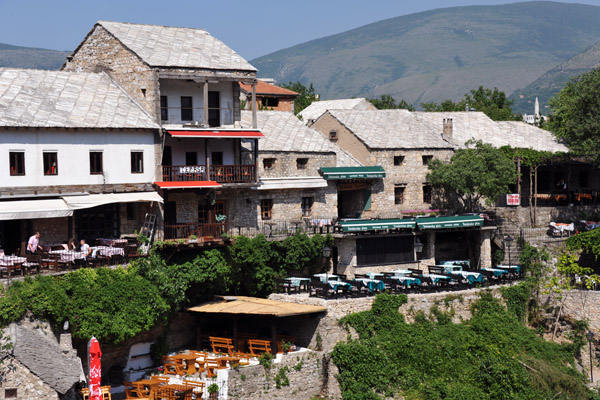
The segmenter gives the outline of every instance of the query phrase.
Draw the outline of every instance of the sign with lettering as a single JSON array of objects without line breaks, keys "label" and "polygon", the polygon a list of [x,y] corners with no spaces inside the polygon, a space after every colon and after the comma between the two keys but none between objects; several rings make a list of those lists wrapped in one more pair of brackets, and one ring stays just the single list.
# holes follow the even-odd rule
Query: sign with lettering
[{"label": "sign with lettering", "polygon": [[203,174],[205,171],[205,166],[183,166],[179,167],[179,173],[182,174],[190,173]]},{"label": "sign with lettering", "polygon": [[506,197],[507,195],[506,201],[508,206],[519,206],[520,204],[520,195],[518,194],[507,194]]}]

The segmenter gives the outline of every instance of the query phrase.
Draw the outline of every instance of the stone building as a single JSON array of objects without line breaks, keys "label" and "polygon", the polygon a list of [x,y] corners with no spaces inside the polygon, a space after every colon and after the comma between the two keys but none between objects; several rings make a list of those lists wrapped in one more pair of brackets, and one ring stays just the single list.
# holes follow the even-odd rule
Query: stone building
[{"label": "stone building", "polygon": [[[211,241],[225,233],[239,208],[237,192],[257,185],[256,161],[259,139],[263,136],[256,128],[256,69],[223,43],[204,30],[100,21],[93,28],[63,66],[64,70],[105,71],[153,115],[164,131],[162,143],[162,160],[155,184],[165,201],[164,219],[165,223],[164,238],[184,238],[194,235]],[[249,127],[241,128],[240,83],[250,86],[253,120]]]},{"label": "stone building", "polygon": [[114,238],[141,228],[146,213],[158,213],[158,205],[162,200],[153,189],[156,161],[160,153],[159,128],[151,116],[105,73],[81,73],[10,69],[0,69],[0,183],[0,247],[8,254],[24,253],[28,237],[38,230],[41,234],[41,244],[63,243],[72,237],[88,240],[105,237]]},{"label": "stone building", "polygon": [[305,123],[310,126],[326,111],[331,109],[346,110],[354,110],[358,111],[369,110],[377,110],[377,108],[365,98],[355,98],[353,99],[346,99],[330,100],[316,101],[312,103],[298,114]]},{"label": "stone building", "polygon": [[[258,104],[259,110],[283,111],[294,112],[294,100],[299,94],[291,90],[271,84],[260,79],[257,83],[255,91],[256,95],[256,100]],[[251,110],[252,94],[252,86],[243,83],[240,83],[241,98],[244,110]]]},{"label": "stone building", "polygon": [[70,334],[62,335],[59,343],[47,325],[40,322],[40,326],[33,326],[27,319],[17,324],[12,324],[6,330],[13,347],[8,356],[2,359],[0,366],[0,399],[46,399],[53,400],[77,398],[80,385],[84,387],[86,380],[81,361],[76,352],[72,347]]}]

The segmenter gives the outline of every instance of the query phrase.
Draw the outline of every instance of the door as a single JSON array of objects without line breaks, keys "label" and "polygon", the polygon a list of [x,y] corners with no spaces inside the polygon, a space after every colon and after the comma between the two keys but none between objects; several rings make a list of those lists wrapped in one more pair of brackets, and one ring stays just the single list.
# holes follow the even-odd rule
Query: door
[{"label": "door", "polygon": [[221,125],[220,120],[220,95],[218,91],[208,91],[208,117],[209,121],[208,122],[210,127],[217,127]]}]

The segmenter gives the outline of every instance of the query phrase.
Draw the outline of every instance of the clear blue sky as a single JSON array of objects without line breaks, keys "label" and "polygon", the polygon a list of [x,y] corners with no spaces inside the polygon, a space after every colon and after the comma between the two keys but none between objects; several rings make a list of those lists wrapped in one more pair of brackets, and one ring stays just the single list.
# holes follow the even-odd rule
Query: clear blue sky
[{"label": "clear blue sky", "polygon": [[[470,5],[504,4],[518,1],[470,0],[298,0],[294,1],[286,0],[212,0],[92,0],[0,0],[0,43],[60,50],[73,50],[98,20],[104,20],[202,28],[221,40],[248,60],[307,41],[338,33],[384,19],[437,8]],[[600,0],[562,1],[572,3],[581,3],[600,6]]]}]

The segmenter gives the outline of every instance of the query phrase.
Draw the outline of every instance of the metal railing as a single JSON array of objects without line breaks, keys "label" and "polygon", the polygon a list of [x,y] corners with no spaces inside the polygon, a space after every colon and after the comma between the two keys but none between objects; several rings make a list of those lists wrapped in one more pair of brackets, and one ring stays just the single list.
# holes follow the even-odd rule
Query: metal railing
[{"label": "metal railing", "polygon": [[203,241],[221,238],[225,234],[229,234],[230,230],[229,224],[226,221],[221,223],[212,223],[198,224],[194,223],[182,224],[165,224],[164,235],[165,239],[187,239],[193,235]]},{"label": "metal railing", "polygon": [[211,165],[208,172],[205,165],[178,165],[176,166],[163,166],[163,181],[168,182],[199,181],[211,180],[220,183],[251,183],[256,182],[256,165]]}]

